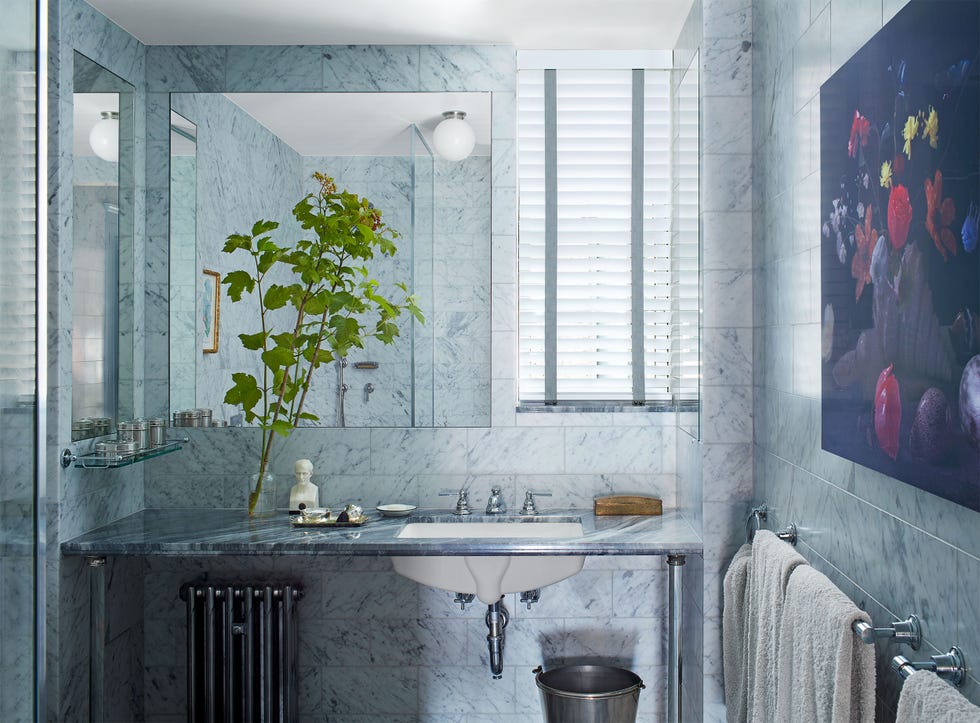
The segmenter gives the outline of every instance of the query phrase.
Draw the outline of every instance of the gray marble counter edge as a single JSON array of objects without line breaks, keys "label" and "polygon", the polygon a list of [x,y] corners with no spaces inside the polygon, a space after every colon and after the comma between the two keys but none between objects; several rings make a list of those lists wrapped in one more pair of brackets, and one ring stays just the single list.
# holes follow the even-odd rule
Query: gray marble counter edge
[{"label": "gray marble counter edge", "polygon": [[[438,512],[421,510],[411,518],[374,519],[361,528],[306,530],[292,527],[285,515],[251,521],[239,510],[145,510],[61,544],[63,555],[153,556],[260,556],[304,555],[371,556],[511,555],[528,556],[555,555],[639,555],[702,554],[702,542],[688,522],[677,511],[668,511],[661,517],[640,517],[596,518],[590,510],[570,510],[535,519],[523,519],[530,524],[551,519],[582,519],[584,537],[569,539],[513,538],[508,540],[451,538],[431,539],[401,539],[396,536],[406,522],[454,519]],[[485,521],[489,524],[520,518],[509,517]]]}]

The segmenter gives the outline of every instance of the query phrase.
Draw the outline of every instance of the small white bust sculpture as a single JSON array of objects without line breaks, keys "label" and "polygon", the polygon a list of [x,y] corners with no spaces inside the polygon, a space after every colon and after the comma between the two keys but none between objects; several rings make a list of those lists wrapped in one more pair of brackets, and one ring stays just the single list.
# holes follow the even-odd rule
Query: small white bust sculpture
[{"label": "small white bust sculpture", "polygon": [[314,508],[319,507],[318,488],[311,483],[313,468],[312,462],[306,458],[295,461],[294,472],[297,483],[291,489],[289,507],[290,511],[299,511],[305,508]]}]

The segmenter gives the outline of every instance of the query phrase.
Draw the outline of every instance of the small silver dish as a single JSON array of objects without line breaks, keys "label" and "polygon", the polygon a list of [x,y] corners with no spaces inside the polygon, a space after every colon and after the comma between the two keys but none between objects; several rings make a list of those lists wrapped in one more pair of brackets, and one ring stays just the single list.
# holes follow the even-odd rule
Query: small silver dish
[{"label": "small silver dish", "polygon": [[322,522],[330,517],[330,510],[326,508],[304,508],[301,512],[302,520],[309,523],[316,522]]},{"label": "small silver dish", "polygon": [[384,517],[404,517],[410,515],[413,511],[417,509],[417,505],[401,504],[386,504],[377,506],[376,508]]}]

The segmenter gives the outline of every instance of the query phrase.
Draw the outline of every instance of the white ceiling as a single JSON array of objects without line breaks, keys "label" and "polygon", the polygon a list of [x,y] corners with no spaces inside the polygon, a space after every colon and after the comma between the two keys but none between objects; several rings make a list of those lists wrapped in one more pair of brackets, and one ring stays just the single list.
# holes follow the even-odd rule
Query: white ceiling
[{"label": "white ceiling", "polygon": [[693,0],[349,0],[345,3],[335,0],[87,0],[90,4],[146,44],[154,45],[215,44],[219,45],[360,44],[513,44],[519,49],[672,49]]},{"label": "white ceiling", "polygon": [[488,155],[490,144],[490,93],[231,93],[225,95],[302,156],[339,155],[406,155],[410,148],[407,128],[413,123],[419,126],[431,147],[431,133],[442,118],[443,111],[454,110],[464,111],[477,139],[474,155]]}]

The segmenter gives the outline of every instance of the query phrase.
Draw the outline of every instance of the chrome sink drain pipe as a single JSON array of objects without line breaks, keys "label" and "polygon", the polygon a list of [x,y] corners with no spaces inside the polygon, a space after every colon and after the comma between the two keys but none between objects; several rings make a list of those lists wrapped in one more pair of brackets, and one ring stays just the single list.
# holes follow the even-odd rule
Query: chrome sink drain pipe
[{"label": "chrome sink drain pipe", "polygon": [[485,620],[489,631],[487,637],[491,672],[493,680],[502,678],[505,635],[504,631],[509,621],[509,614],[502,602],[503,596],[496,602],[489,605]]}]

